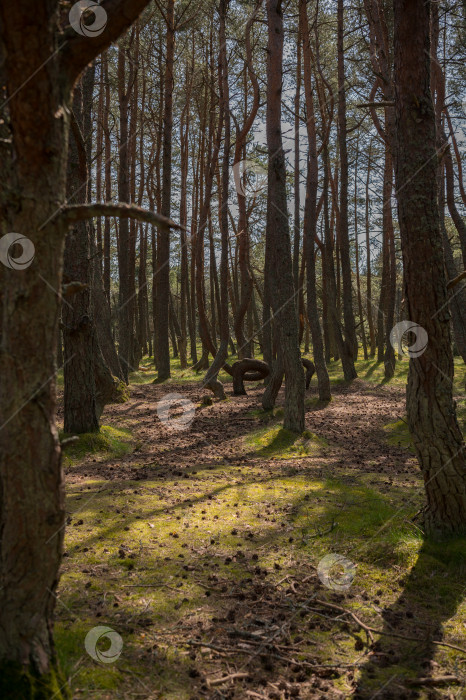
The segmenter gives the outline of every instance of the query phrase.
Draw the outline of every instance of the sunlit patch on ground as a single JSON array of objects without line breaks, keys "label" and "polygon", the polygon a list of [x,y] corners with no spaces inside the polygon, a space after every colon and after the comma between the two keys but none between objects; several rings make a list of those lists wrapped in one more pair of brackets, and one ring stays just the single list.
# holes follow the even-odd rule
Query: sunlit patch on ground
[{"label": "sunlit patch on ground", "polygon": [[[465,648],[465,542],[424,544],[416,515],[423,503],[422,480],[404,426],[404,380],[393,383],[382,387],[378,380],[335,385],[334,399],[326,406],[318,405],[315,389],[309,391],[305,433],[298,437],[280,428],[281,407],[266,416],[260,408],[261,388],[248,388],[248,396],[203,406],[199,400],[206,391],[190,381],[175,388],[197,405],[196,415],[188,430],[170,434],[157,418],[156,402],[174,388],[145,382],[134,386],[130,403],[106,408],[102,438],[84,439],[69,452],[66,548],[57,609],[57,647],[75,697],[196,699],[213,698],[318,698],[371,697],[385,685],[388,698],[419,691],[418,678],[450,676],[450,680],[435,687],[435,697],[456,697],[464,678],[464,655],[456,647]],[[100,624],[116,631],[124,641],[121,655],[112,663],[98,663],[83,648],[87,632]],[[324,585],[318,574],[319,563],[331,553],[354,565],[350,586],[343,590]]]}]

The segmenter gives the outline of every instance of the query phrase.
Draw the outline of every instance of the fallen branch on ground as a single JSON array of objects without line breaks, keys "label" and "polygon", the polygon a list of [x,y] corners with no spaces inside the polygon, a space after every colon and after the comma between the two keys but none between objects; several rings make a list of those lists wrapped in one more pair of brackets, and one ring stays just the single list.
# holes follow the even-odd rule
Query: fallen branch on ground
[{"label": "fallen branch on ground", "polygon": [[211,680],[207,679],[207,685],[210,687],[218,686],[231,680],[244,679],[249,678],[250,673],[242,672],[234,673],[228,675],[221,678]]},{"label": "fallen branch on ground", "polygon": [[[373,640],[372,634],[378,634],[378,635],[394,637],[408,641],[414,641],[419,642],[423,640],[418,637],[411,637],[392,632],[377,629],[367,625],[364,623],[350,610],[338,605],[329,603],[319,599],[315,599],[316,603],[350,615],[357,624],[371,636],[372,642]],[[466,649],[441,641],[424,639],[426,642],[437,645],[447,647],[460,652],[466,655]]]}]

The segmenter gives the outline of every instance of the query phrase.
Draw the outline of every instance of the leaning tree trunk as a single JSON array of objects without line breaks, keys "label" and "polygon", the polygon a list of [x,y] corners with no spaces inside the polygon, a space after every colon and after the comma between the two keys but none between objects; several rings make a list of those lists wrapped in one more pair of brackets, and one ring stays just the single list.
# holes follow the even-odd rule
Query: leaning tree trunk
[{"label": "leaning tree trunk", "polygon": [[267,243],[272,252],[272,264],[270,280],[272,284],[270,298],[279,337],[280,351],[285,373],[285,404],[284,427],[295,432],[302,432],[304,428],[304,377],[300,354],[298,328],[295,302],[286,193],[286,172],[285,157],[282,143],[281,124],[282,67],[283,51],[283,20],[281,0],[267,0],[268,40],[267,69],[267,118],[268,180],[267,226],[266,231]]},{"label": "leaning tree trunk", "polygon": [[424,513],[424,523],[427,534],[435,537],[466,533],[466,459],[463,439],[457,422],[453,397],[453,363],[444,260],[438,208],[435,118],[430,87],[430,0],[394,0],[395,22],[395,41],[396,179],[401,240],[405,275],[405,290],[408,318],[427,332],[428,341],[423,353],[422,338],[418,331],[416,346],[420,349],[410,361],[407,391],[408,423],[424,479],[427,502]]}]

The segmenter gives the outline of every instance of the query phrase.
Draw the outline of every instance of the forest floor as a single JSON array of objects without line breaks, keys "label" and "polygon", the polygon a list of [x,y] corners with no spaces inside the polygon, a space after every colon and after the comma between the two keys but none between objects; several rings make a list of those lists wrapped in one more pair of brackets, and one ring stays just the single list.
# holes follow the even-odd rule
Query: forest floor
[{"label": "forest floor", "polygon": [[[466,698],[466,577],[466,540],[435,544],[424,541],[415,517],[423,502],[423,486],[405,422],[404,397],[407,363],[399,363],[394,380],[382,383],[383,367],[372,361],[358,363],[359,378],[349,385],[342,382],[339,362],[331,366],[333,398],[326,406],[318,403],[315,377],[307,394],[306,431],[301,437],[280,429],[282,392],[273,415],[261,410],[261,386],[248,384],[248,396],[232,397],[231,385],[226,385],[228,400],[205,405],[199,376],[176,370],[173,380],[157,386],[147,360],[132,377],[130,401],[106,407],[101,434],[84,436],[66,452],[67,511],[66,550],[58,594],[56,636],[58,652],[75,698],[160,698],[171,700],[326,698]],[[175,391],[196,404],[195,419],[182,431],[167,428],[157,417],[158,400]],[[85,651],[85,636],[98,625],[117,632],[107,658],[109,639],[102,637],[97,647],[102,663]],[[464,429],[465,407],[464,366],[457,365],[455,392]],[[346,558],[328,571],[321,560],[331,553]]]}]

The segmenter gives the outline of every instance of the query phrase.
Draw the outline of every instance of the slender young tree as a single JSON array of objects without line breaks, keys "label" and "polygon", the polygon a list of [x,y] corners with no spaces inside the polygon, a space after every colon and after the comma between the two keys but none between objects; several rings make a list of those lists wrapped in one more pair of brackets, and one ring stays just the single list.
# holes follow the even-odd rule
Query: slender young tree
[{"label": "slender young tree", "polygon": [[344,334],[345,342],[352,351],[353,360],[357,360],[358,344],[356,335],[354,314],[349,236],[348,207],[348,163],[347,142],[346,99],[344,45],[344,13],[343,0],[338,0],[337,7],[337,51],[338,73],[338,140],[340,160],[340,191],[338,237],[340,247],[343,290],[343,302]]},{"label": "slender young tree", "polygon": [[[171,211],[172,179],[173,93],[174,81],[173,75],[175,47],[175,0],[168,0],[163,12],[166,28],[164,90],[163,139],[162,168],[163,175],[162,184],[162,200],[161,213],[169,219]],[[155,336],[155,351],[157,371],[157,380],[162,381],[170,377],[169,321],[170,279],[170,234],[168,229],[163,231],[159,228],[157,236],[157,263],[155,280],[156,290],[155,321],[156,325]]]},{"label": "slender young tree", "polygon": [[217,397],[222,399],[226,398],[223,386],[218,379],[218,373],[227,360],[229,336],[228,303],[228,210],[230,139],[230,112],[228,74],[228,65],[226,49],[226,24],[228,0],[221,0],[219,8],[220,29],[219,34],[220,49],[219,54],[219,75],[220,81],[219,90],[221,103],[220,108],[220,117],[223,122],[223,157],[221,169],[220,223],[221,235],[220,288],[219,329],[220,333],[220,342],[217,353],[204,379],[204,384],[212,390]]},{"label": "slender young tree", "polygon": [[307,0],[300,0],[300,33],[303,39],[304,88],[307,112],[307,118],[306,122],[309,148],[308,163],[308,169],[304,218],[304,229],[307,275],[307,310],[312,339],[314,360],[318,381],[319,397],[321,401],[328,401],[331,397],[330,381],[325,361],[323,342],[317,303],[315,252],[315,241],[317,237],[317,204],[318,182],[318,160],[314,102],[312,87],[311,52],[309,25],[307,13]]},{"label": "slender young tree", "polygon": [[372,162],[372,139],[369,146],[367,170],[365,186],[365,231],[366,265],[366,290],[367,314],[369,331],[370,351],[370,357],[374,357],[376,350],[376,339],[374,327],[374,322],[372,296],[372,280],[371,257],[370,232],[370,192],[369,187]]}]

